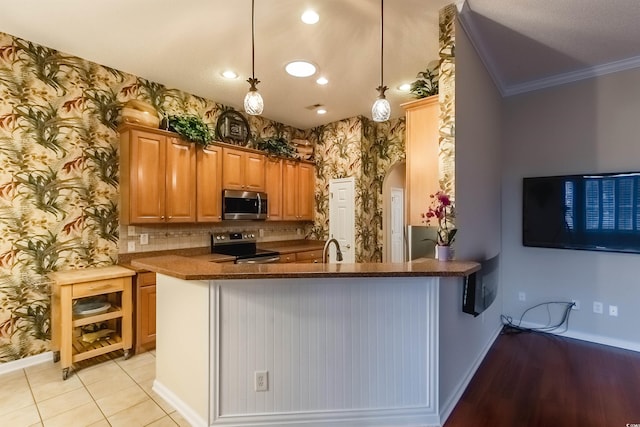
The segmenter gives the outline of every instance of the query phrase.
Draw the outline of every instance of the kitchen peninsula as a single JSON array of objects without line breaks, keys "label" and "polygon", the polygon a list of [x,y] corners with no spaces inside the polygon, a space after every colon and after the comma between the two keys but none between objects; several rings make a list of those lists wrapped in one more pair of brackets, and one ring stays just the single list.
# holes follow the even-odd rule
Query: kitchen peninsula
[{"label": "kitchen peninsula", "polygon": [[480,269],[480,265],[473,262],[422,260],[413,263],[349,264],[279,264],[239,265],[215,263],[201,257],[164,256],[134,260],[133,266],[157,272],[157,335],[155,391],[173,405],[194,426],[221,425],[360,426],[441,425],[438,394],[439,288],[463,281],[450,279],[441,284],[443,277],[464,277]]}]

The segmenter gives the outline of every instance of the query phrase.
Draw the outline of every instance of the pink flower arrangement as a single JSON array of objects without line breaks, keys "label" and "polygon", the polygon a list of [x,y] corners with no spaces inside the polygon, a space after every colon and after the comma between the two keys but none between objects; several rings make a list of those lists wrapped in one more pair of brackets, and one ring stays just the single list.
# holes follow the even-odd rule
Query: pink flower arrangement
[{"label": "pink flower arrangement", "polygon": [[453,220],[455,216],[455,212],[453,204],[450,197],[441,190],[436,193],[430,195],[431,203],[426,213],[422,213],[423,222],[431,225],[432,221],[436,222],[438,228],[437,233],[437,244],[441,246],[448,246],[452,244],[455,238],[457,231],[453,224]]}]

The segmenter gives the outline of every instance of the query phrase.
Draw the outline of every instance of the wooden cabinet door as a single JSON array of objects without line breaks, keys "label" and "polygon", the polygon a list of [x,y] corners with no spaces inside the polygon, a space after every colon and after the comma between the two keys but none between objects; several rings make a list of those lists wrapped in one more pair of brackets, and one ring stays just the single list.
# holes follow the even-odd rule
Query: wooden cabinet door
[{"label": "wooden cabinet door", "polygon": [[297,197],[298,190],[297,175],[298,175],[296,162],[288,160],[283,160],[282,183],[283,183],[282,206],[282,216],[283,220],[298,220],[298,208],[297,204],[298,196]]},{"label": "wooden cabinet door", "polygon": [[136,318],[137,322],[136,347],[136,352],[141,351],[144,349],[148,350],[155,347],[156,335],[156,290],[155,273],[142,273],[138,275],[137,304],[136,310],[137,314]]},{"label": "wooden cabinet door", "polygon": [[222,180],[223,184],[223,189],[230,189],[243,190],[244,181],[245,152],[227,148],[223,148],[223,176]]},{"label": "wooden cabinet door", "polygon": [[265,155],[249,152],[245,153],[244,184],[245,184],[244,189],[252,191],[265,191],[265,169],[266,159]]},{"label": "wooden cabinet door", "polygon": [[175,137],[168,137],[166,147],[166,167],[165,171],[166,183],[166,201],[165,203],[166,221],[173,223],[195,222],[196,218],[196,152],[194,143],[188,143]]},{"label": "wooden cabinet door", "polygon": [[297,164],[298,171],[298,175],[297,179],[298,183],[298,218],[301,220],[313,220],[314,212],[314,183],[315,179],[314,172],[314,167],[312,164],[302,163]]},{"label": "wooden cabinet door", "polygon": [[165,170],[166,152],[165,148],[166,136],[137,130],[131,130],[130,138],[129,181],[129,189],[125,194],[129,193],[129,223],[155,223],[164,221],[165,209]]},{"label": "wooden cabinet door", "polygon": [[282,194],[283,190],[282,173],[282,167],[283,161],[280,159],[266,158],[266,174],[265,190],[268,196],[268,205],[267,220],[282,220]]},{"label": "wooden cabinet door", "polygon": [[196,167],[197,173],[197,222],[214,222],[221,221],[222,217],[221,210],[222,188],[222,149],[217,146],[209,145],[208,147],[197,150],[197,163]]},{"label": "wooden cabinet door", "polygon": [[438,96],[429,97],[403,104],[406,111],[406,183],[407,197],[406,195],[407,225],[423,225],[421,214],[425,212],[429,203],[429,195],[439,191],[439,162],[438,158],[439,132],[438,126],[439,114]]}]

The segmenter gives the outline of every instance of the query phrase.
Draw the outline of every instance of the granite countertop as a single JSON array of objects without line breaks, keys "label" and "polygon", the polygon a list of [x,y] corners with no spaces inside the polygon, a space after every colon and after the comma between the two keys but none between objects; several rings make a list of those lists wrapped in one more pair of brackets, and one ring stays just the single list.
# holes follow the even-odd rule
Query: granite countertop
[{"label": "granite countertop", "polygon": [[243,279],[296,278],[374,277],[461,277],[470,275],[480,269],[480,264],[476,262],[460,261],[441,262],[433,259],[422,259],[418,262],[400,263],[317,264],[280,263],[268,264],[227,264],[210,261],[196,257],[187,257],[175,255],[168,255],[156,257],[136,259],[132,261],[132,266],[186,280],[220,280]]}]

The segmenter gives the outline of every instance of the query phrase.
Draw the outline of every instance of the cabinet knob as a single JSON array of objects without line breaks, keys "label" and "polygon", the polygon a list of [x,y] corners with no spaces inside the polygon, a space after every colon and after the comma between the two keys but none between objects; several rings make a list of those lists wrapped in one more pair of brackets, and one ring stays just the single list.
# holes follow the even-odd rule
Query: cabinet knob
[{"label": "cabinet knob", "polygon": [[159,218],[164,219],[165,219],[165,216],[163,215]]}]

